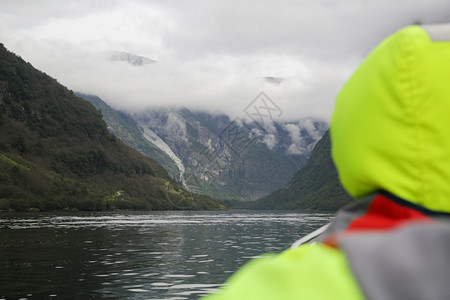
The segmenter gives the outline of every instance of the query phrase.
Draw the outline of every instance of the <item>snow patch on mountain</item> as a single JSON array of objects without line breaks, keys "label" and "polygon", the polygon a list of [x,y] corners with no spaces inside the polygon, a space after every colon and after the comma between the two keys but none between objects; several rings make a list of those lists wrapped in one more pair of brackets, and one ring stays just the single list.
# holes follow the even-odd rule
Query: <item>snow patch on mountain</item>
[{"label": "snow patch on mountain", "polygon": [[128,63],[134,66],[141,66],[153,63],[156,61],[146,57],[137,55],[133,53],[118,51],[111,51],[110,53],[109,51],[110,59],[111,61],[115,62],[119,61]]}]

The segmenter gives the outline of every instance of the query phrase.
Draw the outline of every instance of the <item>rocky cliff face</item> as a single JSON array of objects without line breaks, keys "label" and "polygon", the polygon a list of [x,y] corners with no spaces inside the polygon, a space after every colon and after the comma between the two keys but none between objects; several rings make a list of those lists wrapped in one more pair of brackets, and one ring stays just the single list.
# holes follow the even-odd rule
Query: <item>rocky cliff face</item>
[{"label": "rocky cliff face", "polygon": [[225,115],[214,115],[203,112],[192,112],[186,109],[156,109],[132,115],[139,127],[140,131],[155,140],[159,138],[165,142],[182,163],[179,179],[188,189],[223,199],[253,200],[269,193],[289,181],[291,177],[306,161],[315,144],[321,137],[327,128],[326,124],[308,119],[295,122],[267,122],[262,126],[256,122],[246,123],[240,119],[231,119]]},{"label": "rocky cliff face", "polygon": [[266,195],[288,182],[296,171],[305,164],[314,146],[326,130],[327,124],[309,119],[294,122],[254,121],[246,123],[241,118],[231,119],[224,114],[215,115],[205,112],[196,112],[185,109],[150,109],[138,113],[130,114],[115,111],[97,97],[78,94],[101,109],[109,128],[127,144],[157,161],[166,168],[171,176],[191,191],[209,195],[222,200],[253,200]]}]

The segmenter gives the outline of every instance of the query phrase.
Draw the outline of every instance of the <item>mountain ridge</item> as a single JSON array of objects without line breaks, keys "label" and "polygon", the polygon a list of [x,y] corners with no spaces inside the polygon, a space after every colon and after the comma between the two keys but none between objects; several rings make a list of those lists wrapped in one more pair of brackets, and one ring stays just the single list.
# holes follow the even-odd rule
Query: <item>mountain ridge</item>
[{"label": "mountain ridge", "polygon": [[76,97],[74,93],[8,50],[0,43],[0,210],[69,210],[146,209],[150,210],[173,209],[224,209],[223,205],[208,197],[194,194],[184,190],[168,176],[167,171],[150,158],[143,156],[127,146],[109,132],[101,114],[86,100]]},{"label": "mountain ridge", "polygon": [[[331,141],[329,135],[329,130],[327,130],[321,139],[315,146],[306,164],[299,170],[294,175],[289,183],[270,194],[244,206],[244,207],[254,209],[299,209],[330,210],[335,211],[353,200],[351,196],[344,190],[339,180],[337,171],[331,157]],[[242,207],[242,203],[233,203],[233,205]]]},{"label": "mountain ridge", "polygon": [[[186,108],[161,108],[144,110],[137,113],[128,113],[126,117],[134,121],[134,136],[138,135],[147,137],[146,143],[154,143],[158,139],[162,140],[181,161],[184,175],[179,181],[192,191],[197,191],[222,200],[238,199],[245,200],[255,199],[268,194],[289,181],[291,177],[306,161],[309,153],[326,128],[326,124],[309,120],[281,123],[271,122],[267,130],[256,123],[245,123],[239,118],[233,119],[223,114],[212,114],[202,111],[191,111]],[[130,134],[125,134],[113,129],[122,120],[109,118],[111,108],[104,101],[97,97],[103,104],[92,102],[99,109],[105,110],[104,117],[110,128],[129,145],[141,151],[142,147],[127,140]],[[155,157],[153,153],[145,153],[149,156],[154,158],[167,169],[167,164]],[[173,163],[171,174],[173,178],[180,178],[180,172],[174,172]],[[88,100],[95,96],[80,95]]]}]

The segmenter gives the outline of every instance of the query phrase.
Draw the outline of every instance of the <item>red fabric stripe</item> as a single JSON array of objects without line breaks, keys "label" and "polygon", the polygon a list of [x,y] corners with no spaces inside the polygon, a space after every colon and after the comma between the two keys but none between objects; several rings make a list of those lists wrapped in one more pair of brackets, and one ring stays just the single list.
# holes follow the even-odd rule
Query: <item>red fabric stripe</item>
[{"label": "red fabric stripe", "polygon": [[434,221],[426,215],[411,208],[403,206],[394,202],[382,195],[377,195],[370,205],[366,214],[352,221],[346,231],[347,232],[365,230],[387,230],[395,228],[408,222],[425,221]]}]

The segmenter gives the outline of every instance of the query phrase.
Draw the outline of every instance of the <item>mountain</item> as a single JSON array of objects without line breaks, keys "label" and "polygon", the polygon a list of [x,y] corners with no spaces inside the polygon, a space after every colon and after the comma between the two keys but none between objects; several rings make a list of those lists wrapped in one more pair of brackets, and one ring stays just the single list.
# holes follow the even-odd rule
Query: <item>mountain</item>
[{"label": "mountain", "polygon": [[0,44],[0,210],[45,210],[70,209],[93,210],[118,209],[220,209],[225,207],[213,199],[184,190],[168,175],[167,171],[153,160],[130,148],[109,132],[100,112],[87,101],[79,98],[51,77],[37,70]]},{"label": "mountain", "polygon": [[309,120],[287,123],[271,121],[262,126],[255,122],[248,123],[239,118],[231,119],[227,116],[222,114],[214,115],[206,112],[192,111],[185,108],[175,109],[154,109],[140,112],[133,115],[144,135],[163,140],[183,164],[180,181],[191,189],[224,200],[254,200],[268,194],[288,182],[293,174],[305,163],[314,145],[320,138],[327,127],[325,123]]},{"label": "mountain", "polygon": [[134,66],[142,66],[156,62],[156,61],[151,59],[147,57],[137,55],[133,53],[117,51],[113,51],[111,52],[110,53],[110,60],[116,62],[116,61],[125,62]]},{"label": "mountain", "polygon": [[319,142],[315,146],[306,164],[294,175],[289,183],[271,194],[251,203],[247,208],[258,209],[307,209],[336,210],[348,203],[353,199],[346,193],[339,182],[337,171],[331,157],[331,144],[328,130]]},{"label": "mountain", "polygon": [[179,178],[179,169],[173,159],[157,146],[155,145],[154,141],[147,140],[139,129],[135,120],[129,115],[112,108],[98,97],[79,93],[74,93],[79,97],[89,101],[92,104],[101,112],[109,130],[111,132],[122,140],[127,145],[145,155],[152,158],[165,168],[172,178]]},{"label": "mountain", "polygon": [[[208,195],[223,200],[253,200],[268,194],[289,181],[294,173],[305,163],[313,147],[328,127],[325,123],[309,119],[296,122],[269,122],[263,127],[255,122],[247,123],[238,118],[232,119],[222,114],[214,115],[206,112],[192,111],[185,108],[168,108],[148,109],[138,113],[128,114],[113,110],[97,97],[79,94],[101,110],[110,130],[129,145],[141,152],[153,158],[166,168],[173,177],[189,190]],[[154,151],[145,150],[143,138],[145,138],[150,149],[155,146],[168,155],[156,157]],[[124,119],[129,125],[126,131],[117,127],[124,128]],[[172,165],[162,158],[171,157]],[[177,173],[173,172],[176,164]],[[132,129],[132,134],[128,129]]]}]

